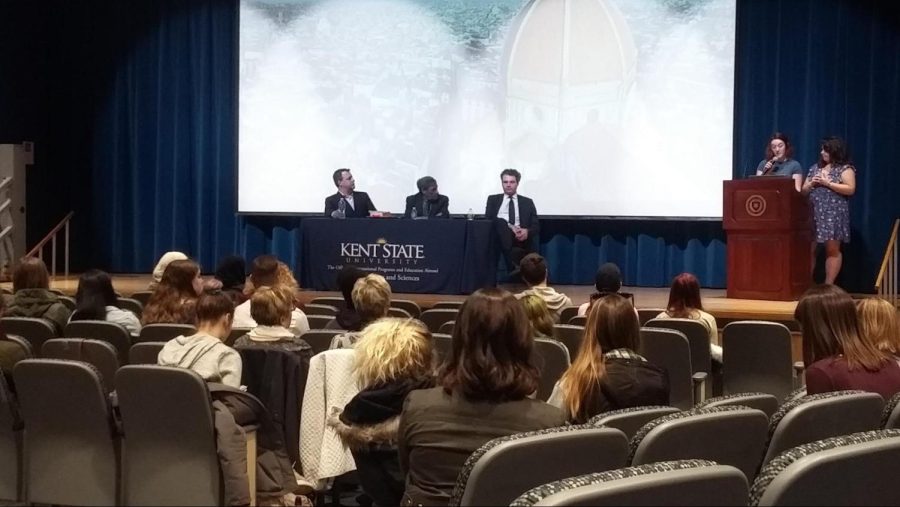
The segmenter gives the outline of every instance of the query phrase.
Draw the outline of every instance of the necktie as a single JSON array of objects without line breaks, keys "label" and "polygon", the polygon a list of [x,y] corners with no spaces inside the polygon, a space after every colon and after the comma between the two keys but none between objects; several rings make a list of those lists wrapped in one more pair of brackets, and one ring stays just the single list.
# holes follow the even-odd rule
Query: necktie
[{"label": "necktie", "polygon": [[428,217],[430,213],[430,204],[428,200],[424,200],[423,205],[423,213],[425,217]]},{"label": "necktie", "polygon": [[514,201],[512,197],[510,197],[508,206],[509,222],[510,225],[516,225],[516,215]]}]

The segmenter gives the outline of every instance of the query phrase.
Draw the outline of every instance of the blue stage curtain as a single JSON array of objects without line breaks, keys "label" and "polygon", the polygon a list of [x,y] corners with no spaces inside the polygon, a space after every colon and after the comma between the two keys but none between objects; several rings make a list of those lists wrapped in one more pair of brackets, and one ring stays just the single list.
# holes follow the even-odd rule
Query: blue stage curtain
[{"label": "blue stage curtain", "polygon": [[[208,272],[222,255],[237,253],[250,257],[269,251],[298,267],[300,217],[238,217],[235,208],[238,11],[236,0],[143,0],[130,2],[93,0],[85,2],[56,2],[39,14],[58,17],[23,33],[28,37],[43,36],[54,67],[44,86],[29,93],[53,97],[53,105],[69,112],[47,111],[49,124],[64,119],[66,127],[53,129],[45,145],[56,154],[51,164],[58,175],[75,168],[75,182],[88,181],[90,199],[59,194],[60,203],[71,202],[78,213],[82,242],[76,242],[75,268],[98,267],[117,272],[148,272],[162,251],[179,249],[198,259]],[[734,172],[738,178],[761,159],[768,136],[777,129],[791,134],[804,167],[814,162],[820,136],[832,133],[848,138],[858,169],[859,189],[851,204],[854,241],[847,247],[841,284],[854,291],[870,291],[891,223],[900,210],[900,174],[893,165],[900,159],[900,31],[896,6],[890,1],[836,0],[739,0],[736,63]],[[598,265],[609,260],[621,265],[627,285],[664,286],[680,271],[694,271],[708,288],[725,286],[725,248],[721,222],[577,220],[547,220],[541,231],[540,250],[548,259],[553,283],[591,284]],[[698,139],[697,152],[703,154],[703,139]],[[16,30],[15,22],[1,25]]]}]

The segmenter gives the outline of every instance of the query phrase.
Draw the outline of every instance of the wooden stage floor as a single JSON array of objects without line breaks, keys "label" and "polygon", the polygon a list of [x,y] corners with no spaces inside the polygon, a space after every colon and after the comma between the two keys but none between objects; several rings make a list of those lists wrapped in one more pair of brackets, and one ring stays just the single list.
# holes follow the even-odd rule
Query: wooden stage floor
[{"label": "wooden stage floor", "polygon": [[[792,320],[796,302],[769,301],[730,299],[725,296],[725,289],[704,289],[702,293],[704,308],[718,319],[741,319]],[[635,296],[635,303],[638,308],[662,308],[666,306],[669,288],[624,287],[623,291],[632,292]],[[151,278],[148,274],[114,274],[113,279],[114,288],[120,293],[127,296],[137,291],[146,290]],[[466,296],[431,294],[408,294],[396,293],[395,298],[413,300],[426,309],[438,301],[461,300]],[[576,306],[586,302],[594,289],[592,285],[555,285],[557,290],[568,295]],[[51,286],[73,296],[77,288],[78,275],[72,275],[67,278],[57,277]],[[305,289],[300,295],[304,303],[318,296],[340,295],[336,292],[309,291]],[[515,292],[525,289],[525,285],[503,284],[502,287]],[[11,288],[11,283],[0,283],[2,287]]]}]

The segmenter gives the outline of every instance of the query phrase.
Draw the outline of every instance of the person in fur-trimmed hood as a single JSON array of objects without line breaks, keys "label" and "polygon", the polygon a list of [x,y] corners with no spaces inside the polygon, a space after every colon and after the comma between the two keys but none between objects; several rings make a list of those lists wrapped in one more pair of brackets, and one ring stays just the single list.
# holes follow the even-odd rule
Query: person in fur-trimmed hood
[{"label": "person in fur-trimmed hood", "polygon": [[399,420],[405,398],[412,390],[434,388],[431,336],[426,326],[416,319],[383,318],[367,326],[355,346],[354,372],[361,390],[341,411],[336,408],[329,418],[329,423],[335,430],[344,444],[353,454],[362,488],[377,506],[395,506],[400,504],[405,485],[405,477],[400,469],[397,447]]}]

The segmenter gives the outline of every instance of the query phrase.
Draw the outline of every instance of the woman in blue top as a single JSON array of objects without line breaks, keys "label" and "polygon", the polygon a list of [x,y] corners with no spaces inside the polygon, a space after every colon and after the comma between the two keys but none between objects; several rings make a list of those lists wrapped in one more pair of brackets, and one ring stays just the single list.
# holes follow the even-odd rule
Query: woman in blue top
[{"label": "woman in blue top", "polygon": [[800,192],[803,181],[803,172],[802,167],[799,162],[793,159],[793,148],[787,136],[780,132],[776,132],[770,139],[766,149],[765,158],[758,165],[756,175],[772,175],[789,176],[794,179],[796,191]]},{"label": "woman in blue top", "polygon": [[824,243],[826,250],[825,270],[826,274],[825,284],[833,284],[841,268],[842,261],[841,242],[850,242],[849,198],[855,193],[856,183],[855,179],[856,169],[850,162],[845,142],[837,137],[828,137],[822,140],[819,160],[809,170],[801,192],[809,197],[814,216],[816,239],[812,246],[812,264],[814,270],[817,244]]}]

